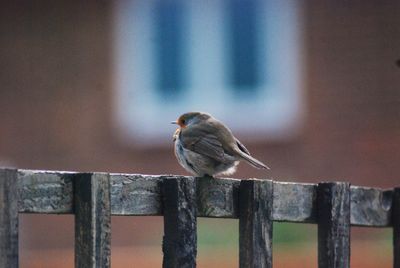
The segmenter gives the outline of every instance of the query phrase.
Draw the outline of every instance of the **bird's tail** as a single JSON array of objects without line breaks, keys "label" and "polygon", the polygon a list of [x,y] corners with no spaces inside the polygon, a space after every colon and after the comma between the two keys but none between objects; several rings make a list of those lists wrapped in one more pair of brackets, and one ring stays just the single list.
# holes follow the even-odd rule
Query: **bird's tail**
[{"label": "bird's tail", "polygon": [[267,170],[271,169],[266,165],[260,161],[256,159],[248,154],[244,153],[246,152],[239,151],[240,156],[250,164],[255,167],[259,169],[269,169]]}]

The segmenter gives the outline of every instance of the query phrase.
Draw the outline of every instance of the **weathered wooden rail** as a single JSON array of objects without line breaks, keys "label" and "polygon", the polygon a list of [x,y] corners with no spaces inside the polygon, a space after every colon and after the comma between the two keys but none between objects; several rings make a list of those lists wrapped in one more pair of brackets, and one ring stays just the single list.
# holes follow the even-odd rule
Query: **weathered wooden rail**
[{"label": "weathered wooden rail", "polygon": [[393,267],[400,268],[400,188],[386,190],[375,188],[352,186],[345,182],[326,182],[315,184],[291,183],[252,179],[247,180],[202,178],[164,175],[156,176],[132,174],[84,173],[68,172],[0,169],[0,267],[18,267],[18,213],[58,214],[75,214],[75,267],[110,267],[111,215],[157,215],[164,216],[163,267],[195,267],[197,250],[196,217],[239,218],[239,267],[272,267],[272,235],[273,221],[279,221],[318,224],[318,267],[349,267],[350,259],[350,226],[383,227],[393,227]]}]

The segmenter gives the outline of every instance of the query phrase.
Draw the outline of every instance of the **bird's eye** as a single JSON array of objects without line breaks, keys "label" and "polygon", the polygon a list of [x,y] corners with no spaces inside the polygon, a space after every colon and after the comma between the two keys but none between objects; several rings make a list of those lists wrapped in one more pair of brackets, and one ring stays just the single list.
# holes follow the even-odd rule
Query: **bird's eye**
[{"label": "bird's eye", "polygon": [[181,122],[183,124],[185,124],[185,119],[182,119]]}]

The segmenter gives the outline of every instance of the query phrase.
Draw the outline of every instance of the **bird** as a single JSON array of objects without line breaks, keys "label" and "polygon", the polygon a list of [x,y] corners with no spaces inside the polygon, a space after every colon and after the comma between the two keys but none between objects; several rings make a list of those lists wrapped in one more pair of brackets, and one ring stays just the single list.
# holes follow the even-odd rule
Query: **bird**
[{"label": "bird", "polygon": [[180,165],[186,170],[192,174],[200,177],[207,176],[232,175],[236,170],[239,161],[244,161],[256,168],[261,169],[270,169],[268,166],[251,156],[249,151],[233,134],[231,130],[220,121],[207,113],[199,112],[189,112],[182,114],[177,120],[170,122],[179,126],[173,134],[174,148],[174,153]]}]

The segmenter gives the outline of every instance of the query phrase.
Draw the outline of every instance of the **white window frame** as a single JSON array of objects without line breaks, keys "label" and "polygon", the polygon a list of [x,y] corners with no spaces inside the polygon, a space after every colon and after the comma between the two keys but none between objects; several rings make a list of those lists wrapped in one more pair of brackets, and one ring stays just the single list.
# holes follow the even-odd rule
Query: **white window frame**
[{"label": "white window frame", "polygon": [[157,146],[169,144],[174,130],[168,123],[183,113],[189,111],[204,111],[210,113],[228,125],[242,140],[263,141],[267,140],[272,141],[289,139],[299,134],[304,121],[304,106],[303,77],[301,68],[304,64],[303,59],[301,2],[292,0],[274,1],[260,1],[262,10],[259,23],[266,26],[262,27],[261,47],[266,48],[261,56],[261,85],[256,96],[247,98],[237,98],[228,87],[225,45],[226,33],[223,16],[224,0],[206,1],[187,0],[182,2],[187,6],[188,25],[190,32],[187,37],[188,47],[188,75],[190,82],[183,97],[171,102],[160,100],[155,86],[154,50],[154,39],[152,27],[152,7],[156,0],[137,1],[115,1],[114,71],[114,113],[118,136],[126,142],[139,146]]}]

